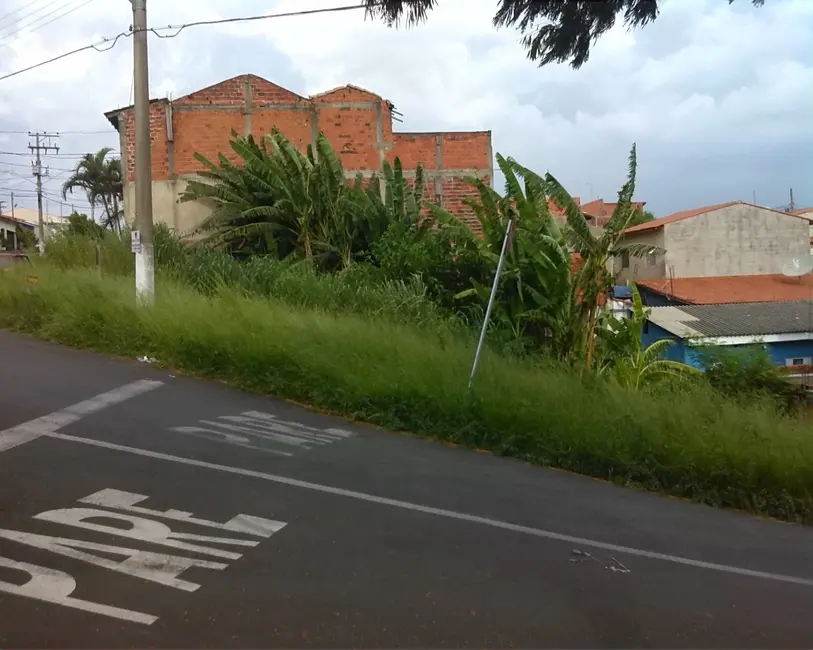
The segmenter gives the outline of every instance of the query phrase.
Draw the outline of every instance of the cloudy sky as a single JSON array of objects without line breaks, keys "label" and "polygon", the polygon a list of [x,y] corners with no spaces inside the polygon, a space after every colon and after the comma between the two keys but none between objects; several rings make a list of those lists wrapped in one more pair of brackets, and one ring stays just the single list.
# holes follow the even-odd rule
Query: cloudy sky
[{"label": "cloudy sky", "polygon": [[[612,199],[623,179],[630,143],[637,141],[640,167],[637,199],[645,200],[658,217],[680,209],[739,199],[776,207],[787,205],[791,186],[798,205],[813,203],[813,0],[769,0],[758,10],[747,0],[665,0],[657,23],[632,34],[619,27],[600,41],[588,63],[577,71],[562,65],[540,69],[527,61],[516,32],[490,26],[497,0],[443,0],[424,26],[396,31],[366,20],[359,11],[187,29],[173,39],[150,38],[151,96],[181,95],[238,74],[254,73],[304,95],[351,82],[391,99],[404,116],[400,131],[492,129],[494,150],[514,157],[535,170],[553,172],[575,196]],[[19,205],[35,206],[27,131],[60,131],[60,156],[47,158],[52,174],[45,187],[50,212],[59,213],[58,189],[78,155],[106,145],[118,149],[118,138],[101,113],[132,102],[132,40],[123,38],[110,52],[88,51],[0,82],[0,200],[9,201],[12,190]],[[127,0],[0,0],[0,76],[127,30],[132,18]],[[150,26],[157,27],[192,21],[352,4],[353,0],[148,0]]]}]

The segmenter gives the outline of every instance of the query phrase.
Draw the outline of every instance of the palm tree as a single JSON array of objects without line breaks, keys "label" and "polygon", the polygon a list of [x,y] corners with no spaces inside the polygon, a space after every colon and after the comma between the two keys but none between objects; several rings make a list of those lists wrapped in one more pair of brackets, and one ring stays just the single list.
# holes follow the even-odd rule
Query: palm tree
[{"label": "palm tree", "polygon": [[592,368],[596,325],[601,301],[608,293],[612,286],[614,277],[609,267],[615,257],[625,253],[635,257],[657,253],[659,249],[650,245],[624,242],[624,232],[637,214],[632,202],[635,186],[637,164],[636,147],[633,143],[629,157],[628,178],[618,193],[616,208],[601,234],[593,234],[579,208],[561,184],[549,172],[545,178],[549,195],[556,204],[565,211],[568,242],[571,248],[581,259],[581,266],[576,274],[575,283],[580,314],[586,325],[585,363],[588,370]]},{"label": "palm tree", "polygon": [[101,204],[104,211],[102,226],[120,231],[122,212],[120,207],[123,197],[122,167],[120,159],[107,157],[113,150],[106,146],[94,154],[90,153],[85,154],[77,164],[71,176],[63,183],[62,190],[63,199],[76,190],[83,190],[91,206]]}]

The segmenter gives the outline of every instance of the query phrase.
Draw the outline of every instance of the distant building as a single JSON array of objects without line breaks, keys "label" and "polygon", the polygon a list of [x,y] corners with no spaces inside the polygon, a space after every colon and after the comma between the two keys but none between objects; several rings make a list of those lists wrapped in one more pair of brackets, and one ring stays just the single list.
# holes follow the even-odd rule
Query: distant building
[{"label": "distant building", "polygon": [[636,285],[645,304],[651,306],[746,303],[787,301],[813,298],[813,275],[809,274],[797,277],[788,277],[781,274],[768,274],[682,278],[656,278],[637,280]]},{"label": "distant building", "polygon": [[664,355],[670,359],[683,362],[702,369],[702,364],[698,356],[698,347],[706,345],[725,346],[762,345],[774,364],[789,369],[789,374],[810,385],[810,372],[813,367],[813,299],[751,303],[664,306],[651,308],[645,325],[641,343],[645,346],[664,338],[675,342]]},{"label": "distant building", "polygon": [[[473,191],[464,180],[471,175],[492,182],[491,131],[439,132],[398,132],[393,129],[393,120],[398,121],[398,113],[391,102],[372,92],[350,85],[305,97],[255,75],[246,73],[173,100],[153,99],[150,103],[152,190],[155,219],[181,232],[188,232],[200,225],[211,212],[210,207],[200,202],[178,203],[189,180],[205,168],[194,156],[198,152],[214,162],[221,153],[232,159],[236,158],[229,145],[232,130],[243,135],[263,136],[276,127],[302,152],[323,131],[340,159],[349,180],[361,175],[368,178],[379,171],[383,163],[399,157],[407,178],[413,177],[418,163],[424,167],[425,197],[437,202],[475,226],[477,220],[464,208],[463,198]],[[132,223],[134,216],[134,110],[131,106],[110,111],[104,114],[119,133],[124,175],[124,212],[126,222]]]},{"label": "distant building", "polygon": [[[581,210],[590,225],[595,227],[602,228],[607,224],[618,204],[615,202],[606,202],[602,199],[597,199],[581,205]],[[644,201],[632,201],[631,205],[633,209],[643,211],[646,204]]]},{"label": "distant building", "polygon": [[[69,222],[67,217],[45,213],[43,215],[44,234],[47,239],[54,233],[66,227]],[[32,227],[35,234],[38,234],[39,213],[37,209],[22,207],[15,207],[14,215],[17,220]]]},{"label": "distant building", "polygon": [[9,251],[21,249],[22,245],[18,231],[21,230],[27,230],[33,233],[33,227],[26,222],[6,214],[0,216],[0,250]]},{"label": "distant building", "polygon": [[695,278],[715,276],[737,276],[781,273],[783,266],[793,257],[808,256],[810,252],[810,222],[808,218],[739,201],[682,211],[629,228],[625,232],[625,241],[635,243],[652,245],[654,253],[642,257],[618,256],[614,261],[614,270],[619,284],[646,279],[663,278]]}]

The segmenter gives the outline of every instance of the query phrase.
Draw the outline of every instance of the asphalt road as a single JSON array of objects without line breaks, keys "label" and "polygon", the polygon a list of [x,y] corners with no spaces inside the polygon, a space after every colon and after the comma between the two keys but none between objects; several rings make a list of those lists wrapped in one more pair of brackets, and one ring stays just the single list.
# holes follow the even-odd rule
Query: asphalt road
[{"label": "asphalt road", "polygon": [[619,488],[601,482],[348,423],[206,381],[177,377],[148,365],[62,348],[0,331],[0,648],[451,647],[809,647],[813,646],[813,531]]}]

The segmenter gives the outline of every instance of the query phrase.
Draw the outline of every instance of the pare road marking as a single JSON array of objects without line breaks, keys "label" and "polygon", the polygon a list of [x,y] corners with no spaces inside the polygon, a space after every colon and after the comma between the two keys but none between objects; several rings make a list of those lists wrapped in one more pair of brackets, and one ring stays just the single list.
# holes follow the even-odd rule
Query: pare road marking
[{"label": "pare road marking", "polygon": [[[79,503],[97,507],[75,507],[51,510],[34,515],[34,519],[105,534],[151,545],[184,551],[226,560],[238,560],[243,556],[233,548],[252,548],[285,527],[286,523],[240,513],[224,524],[196,517],[190,512],[175,510],[160,511],[137,505],[147,500],[147,496],[108,488],[80,499]],[[196,591],[201,585],[181,578],[182,572],[194,567],[215,570],[227,569],[227,563],[134,548],[85,541],[62,536],[53,536],[0,528],[0,538],[88,563],[133,577],[188,592]],[[154,615],[71,597],[77,585],[76,580],[68,573],[0,556],[0,566],[27,574],[29,580],[21,585],[0,580],[0,591],[11,594],[133,622],[150,625],[158,618]],[[164,519],[249,536],[255,538],[173,532],[167,524],[155,519]],[[125,558],[117,561],[88,551],[93,551]]]},{"label": "pare road marking", "polygon": [[271,414],[258,411],[248,411],[238,415],[221,416],[213,420],[199,420],[196,425],[174,427],[170,429],[175,432],[198,437],[220,443],[262,451],[281,456],[293,456],[295,451],[305,451],[351,437],[353,433],[344,429],[332,428],[316,428],[292,421],[282,420]]}]

